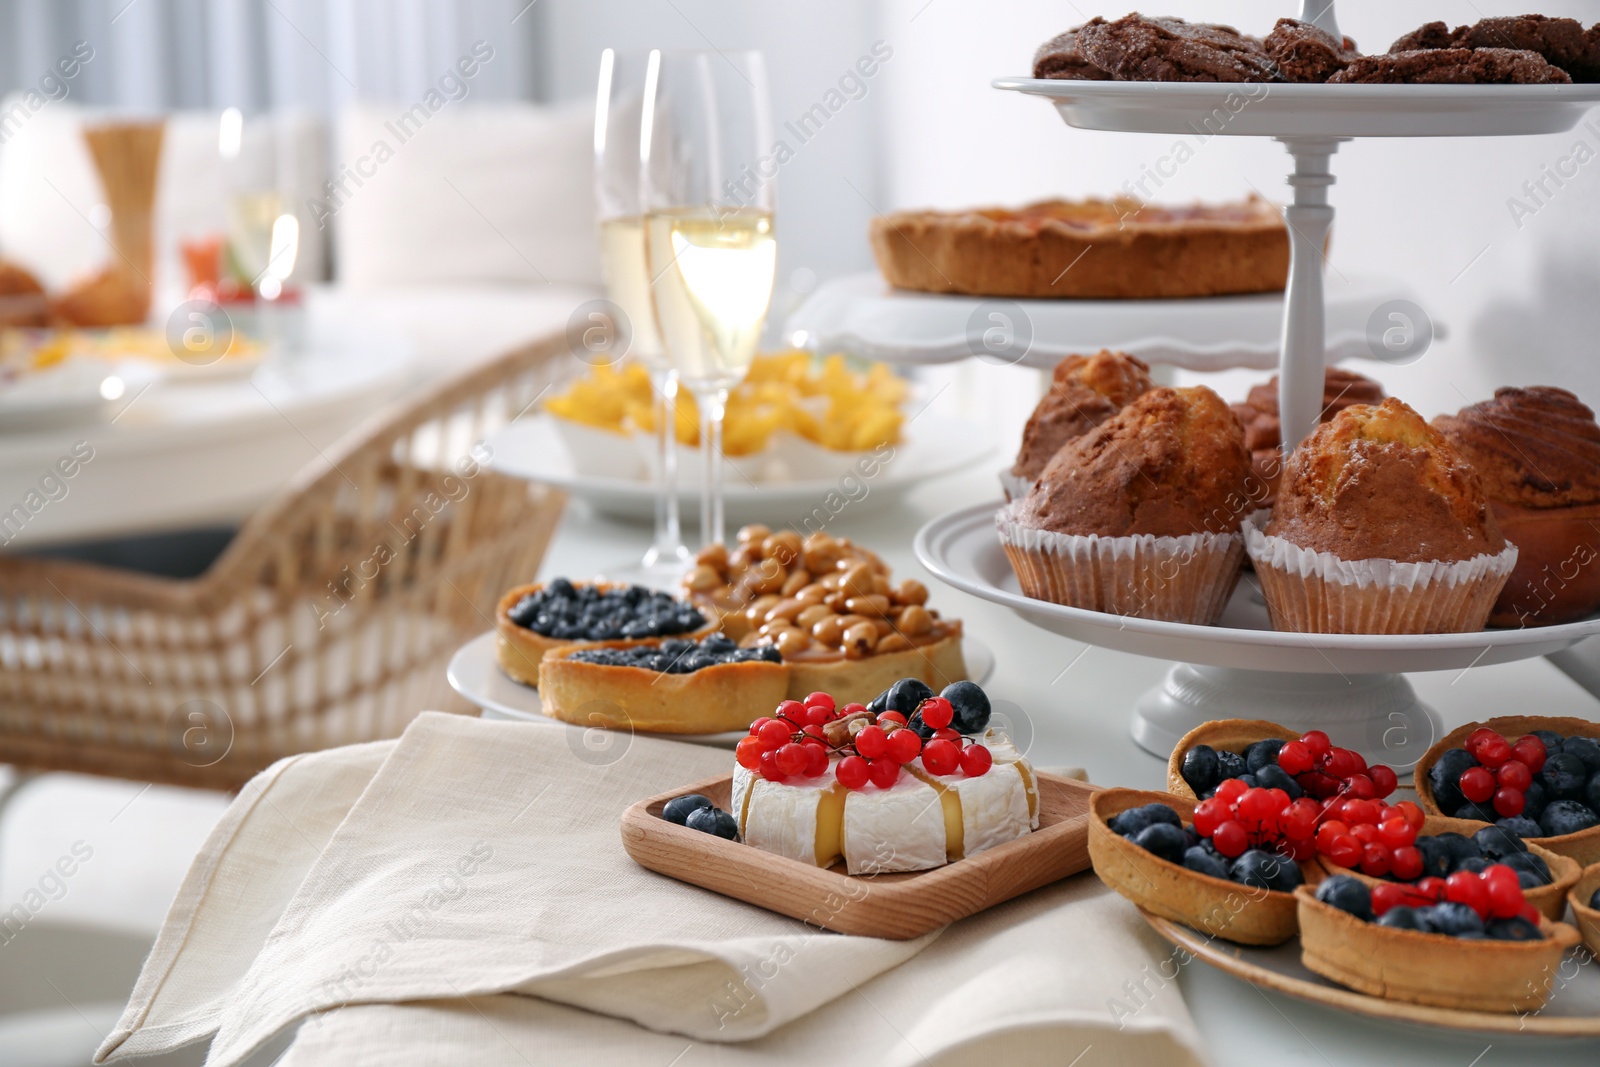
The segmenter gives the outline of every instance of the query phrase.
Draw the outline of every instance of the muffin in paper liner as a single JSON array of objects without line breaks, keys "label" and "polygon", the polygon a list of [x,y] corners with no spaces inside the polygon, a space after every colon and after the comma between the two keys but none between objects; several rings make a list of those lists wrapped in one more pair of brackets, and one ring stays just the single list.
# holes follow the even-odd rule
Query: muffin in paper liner
[{"label": "muffin in paper liner", "polygon": [[1221,615],[1239,575],[1245,547],[1239,534],[1202,532],[1181,536],[1130,535],[1114,536],[1063,534],[1022,525],[1014,519],[1019,500],[996,513],[996,525],[1000,540],[1025,595],[1039,600],[1118,615],[1204,625],[1212,624]]},{"label": "muffin in paper liner", "polygon": [[1345,560],[1333,554],[1301,547],[1285,539],[1264,533],[1265,515],[1258,515],[1243,525],[1247,552],[1259,578],[1274,630],[1314,633],[1389,634],[1470,632],[1484,629],[1491,609],[1517,561],[1517,548],[1509,543],[1498,553],[1486,553],[1461,561],[1402,562],[1388,559]]},{"label": "muffin in paper liner", "polygon": [[1014,474],[1010,468],[1001,470],[998,474],[1007,502],[1018,501],[1027,496],[1037,478],[1027,478]]}]

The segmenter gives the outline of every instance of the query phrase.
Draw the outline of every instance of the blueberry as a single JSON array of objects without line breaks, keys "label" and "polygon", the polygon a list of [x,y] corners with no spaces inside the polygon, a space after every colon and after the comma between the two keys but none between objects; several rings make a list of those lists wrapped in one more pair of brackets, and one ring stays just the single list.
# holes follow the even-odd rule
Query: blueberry
[{"label": "blueberry", "polygon": [[934,691],[927,684],[916,678],[902,678],[888,688],[885,709],[896,711],[909,717],[915,712],[922,701],[934,695]]},{"label": "blueberry", "polygon": [[1279,751],[1286,742],[1278,738],[1269,738],[1254,743],[1247,748],[1245,755],[1248,770],[1258,776],[1263,768],[1277,765],[1277,756]]},{"label": "blueberry", "polygon": [[1597,888],[1589,901],[1589,907],[1600,911],[1600,888]]},{"label": "blueberry", "polygon": [[1230,872],[1228,863],[1202,847],[1192,847],[1185,851],[1182,861],[1183,866],[1190,870],[1224,880],[1229,880]]},{"label": "blueberry", "polygon": [[1214,789],[1221,779],[1221,769],[1217,752],[1209,746],[1201,744],[1193,747],[1186,752],[1181,760],[1180,773],[1183,779],[1198,796]]},{"label": "blueberry", "polygon": [[1473,839],[1461,834],[1453,832],[1446,832],[1434,836],[1433,840],[1437,841],[1445,850],[1451,860],[1452,868],[1461,860],[1471,857],[1477,857],[1482,855],[1481,851]]},{"label": "blueberry", "polygon": [[1446,901],[1421,909],[1426,915],[1428,924],[1434,932],[1459,937],[1471,934],[1484,935],[1484,922],[1475,910],[1466,904],[1450,901]]},{"label": "blueberry", "polygon": [[1577,756],[1583,764],[1587,774],[1592,775],[1600,771],[1600,742],[1588,737],[1578,736],[1566,737],[1562,745],[1563,754]]},{"label": "blueberry", "polygon": [[930,740],[935,732],[933,727],[926,725],[920,711],[911,715],[907,725],[913,730],[925,741]]},{"label": "blueberry", "polygon": [[1232,880],[1252,887],[1284,892],[1292,891],[1302,880],[1298,867],[1292,860],[1275,852],[1261,849],[1250,849],[1245,852],[1233,863],[1230,873]]},{"label": "blueberry", "polygon": [[1449,874],[1453,863],[1453,858],[1447,846],[1431,836],[1418,837],[1414,845],[1422,855],[1423,859],[1422,877],[1433,877],[1444,878]]},{"label": "blueberry", "polygon": [[1463,858],[1457,861],[1452,873],[1463,871],[1475,874],[1479,874],[1494,864],[1491,860],[1483,856],[1472,856]]},{"label": "blueberry", "polygon": [[1548,754],[1561,750],[1565,739],[1563,735],[1549,730],[1531,730],[1532,735],[1538,738],[1544,745]]},{"label": "blueberry", "polygon": [[1436,800],[1442,810],[1450,811],[1461,804],[1465,799],[1459,788],[1459,776],[1465,770],[1478,765],[1476,759],[1464,749],[1447,749],[1430,769],[1428,777]]},{"label": "blueberry", "polygon": [[1216,753],[1219,764],[1220,780],[1240,777],[1247,773],[1248,768],[1244,758],[1240,753],[1225,750],[1221,750]]},{"label": "blueberry", "polygon": [[691,794],[671,799],[663,808],[662,817],[668,821],[680,825],[684,825],[689,815],[698,810],[712,807],[712,801],[706,796],[699,794]]},{"label": "blueberry", "polygon": [[1194,848],[1199,846],[1203,840],[1197,831],[1196,832],[1192,826],[1184,828],[1186,848]]},{"label": "blueberry", "polygon": [[1181,829],[1181,819],[1173,809],[1163,804],[1153,803],[1127,810],[1109,820],[1109,828],[1123,837],[1132,837],[1150,825],[1161,821]]},{"label": "blueberry", "polygon": [[1544,786],[1536,777],[1524,792],[1524,809],[1521,816],[1536,822],[1551,798]]},{"label": "blueberry", "polygon": [[1373,920],[1370,889],[1356,877],[1345,875],[1335,875],[1325,880],[1317,887],[1315,895],[1318,900],[1338,908],[1369,922]]},{"label": "blueberry", "polygon": [[1261,785],[1254,775],[1246,773],[1237,776],[1237,780],[1243,783],[1248,788],[1257,788]]},{"label": "blueberry", "polygon": [[1407,906],[1394,906],[1377,919],[1377,924],[1391,928],[1411,930],[1423,930],[1424,928],[1419,921],[1417,910]]},{"label": "blueberry", "polygon": [[1577,801],[1564,799],[1551,802],[1542,814],[1539,821],[1545,836],[1560,836],[1585,830],[1600,824],[1594,812]]},{"label": "blueberry", "polygon": [[1490,804],[1486,803],[1482,804],[1465,800],[1451,812],[1453,818],[1485,822],[1493,822],[1498,819],[1498,815]]},{"label": "blueberry", "polygon": [[1595,773],[1590,777],[1585,790],[1584,799],[1587,807],[1596,812],[1600,812],[1600,773]]},{"label": "blueberry", "polygon": [[1527,847],[1520,834],[1501,825],[1484,827],[1473,835],[1473,840],[1484,856],[1497,860],[1509,854],[1527,852]]},{"label": "blueberry", "polygon": [[1501,862],[1516,871],[1520,882],[1525,890],[1551,884],[1552,876],[1547,864],[1540,856],[1530,852],[1508,854]]},{"label": "blueberry", "polygon": [[1134,844],[1169,862],[1181,863],[1187,848],[1187,841],[1182,829],[1165,822],[1156,822],[1147,826],[1131,838]]},{"label": "blueberry", "polygon": [[1580,757],[1574,754],[1559,752],[1548,757],[1539,775],[1551,800],[1575,800],[1582,796],[1586,790],[1588,774]]},{"label": "blueberry", "polygon": [[1287,793],[1291,800],[1300,798],[1304,793],[1297,781],[1275,764],[1266,764],[1254,776],[1262,787],[1270,789],[1280,789]]},{"label": "blueberry", "polygon": [[576,591],[572,583],[564,577],[557,577],[547,584],[545,588],[552,597],[573,597]]},{"label": "blueberry", "polygon": [[735,840],[738,836],[738,828],[737,821],[730,813],[714,807],[696,809],[688,817],[685,825],[689,828],[729,840]]},{"label": "blueberry", "polygon": [[1542,836],[1542,830],[1536,821],[1524,815],[1502,818],[1495,823],[1497,827],[1517,836],[1519,839]]},{"label": "blueberry", "polygon": [[986,693],[977,683],[970,681],[958,681],[944,688],[940,694],[951,703],[953,711],[951,727],[963,735],[978,734],[987,728],[991,715],[991,705]]},{"label": "blueberry", "polygon": [[1515,917],[1491,920],[1486,927],[1486,934],[1490,939],[1513,941],[1535,941],[1542,940],[1543,936],[1536,924],[1520,916]]}]

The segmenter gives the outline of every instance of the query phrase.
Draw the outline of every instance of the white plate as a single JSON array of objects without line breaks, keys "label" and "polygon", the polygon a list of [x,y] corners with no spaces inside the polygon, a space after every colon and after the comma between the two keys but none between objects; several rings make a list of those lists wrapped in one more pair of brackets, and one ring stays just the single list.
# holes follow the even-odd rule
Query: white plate
[{"label": "white plate", "polygon": [[[786,321],[786,334],[792,344],[817,351],[846,351],[866,358],[896,363],[944,363],[976,356],[984,360],[1049,369],[1065,356],[1108,348],[1123,351],[1152,363],[1165,363],[1200,372],[1236,368],[1277,369],[1284,312],[1283,293],[1172,300],[1011,299],[895,290],[875,272],[837,278],[821,285]],[[1367,337],[1368,321],[1381,304],[1400,298],[1417,304],[1420,296],[1404,283],[1379,279],[1332,279],[1326,285],[1326,361],[1376,358]],[[981,341],[996,312],[1017,320],[1008,323],[1018,341],[1016,358],[986,355]],[[1434,322],[1435,338],[1444,336],[1443,323]]]},{"label": "white plate", "polygon": [[939,580],[981,598],[1011,608],[1017,615],[1044,629],[1088,644],[1165,660],[1264,671],[1346,675],[1463,669],[1518,660],[1563,650],[1600,631],[1600,616],[1557,626],[1451,634],[1401,635],[1328,635],[1273,631],[1252,580],[1241,580],[1218,625],[1206,626],[1133,618],[1048,603],[1023,596],[993,527],[997,501],[961,509],[932,520],[919,531],[913,544],[916,556]]},{"label": "white plate", "polygon": [[[447,677],[452,689],[481,708],[485,718],[551,722],[559,721],[544,715],[537,690],[513,681],[500,670],[495,657],[495,633],[490,631],[465,644],[453,657],[447,668]],[[970,678],[984,685],[992,675],[995,664],[994,654],[985,644],[969,636],[963,636],[962,650]],[[657,735],[674,739],[723,747],[731,747],[747,734],[743,730],[703,735]]]},{"label": "white plate", "polygon": [[119,408],[124,398],[138,392],[158,376],[152,371],[138,365],[113,363],[96,357],[74,356],[46,369],[26,372],[13,381],[0,383],[0,432],[34,431],[102,420]]},{"label": "white plate", "polygon": [[992,86],[1048,98],[1069,125],[1096,130],[1176,134],[1205,138],[1214,135],[1306,137],[1493,136],[1557,133],[1571,129],[1600,97],[1600,84],[1536,85],[1361,85],[1132,82],[1000,78]]},{"label": "white plate", "polygon": [[[815,480],[751,485],[731,469],[725,470],[725,506],[730,527],[756,521],[802,527],[818,508],[830,516],[847,510],[862,513],[893,503],[926,480],[957,471],[981,461],[994,450],[987,429],[926,413],[909,419],[895,457],[872,478]],[[519,420],[490,438],[494,467],[500,472],[561,488],[606,515],[635,521],[653,521],[655,487],[645,478],[598,477],[578,474],[566,446],[549,415],[537,414]],[[699,513],[699,493],[679,487],[680,506],[685,523],[694,523]]]}]

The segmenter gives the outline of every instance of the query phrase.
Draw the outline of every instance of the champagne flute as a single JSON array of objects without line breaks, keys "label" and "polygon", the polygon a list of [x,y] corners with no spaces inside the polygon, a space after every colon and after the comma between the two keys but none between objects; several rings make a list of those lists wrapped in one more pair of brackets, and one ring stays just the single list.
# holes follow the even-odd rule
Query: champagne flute
[{"label": "champagne flute", "polygon": [[640,201],[641,176],[638,144],[648,52],[622,52],[607,48],[602,53],[596,102],[594,139],[596,192],[603,269],[609,298],[627,318],[632,337],[627,353],[637,358],[649,373],[654,395],[657,467],[654,538],[639,567],[644,576],[676,580],[690,556],[681,534],[678,492],[676,422],[678,376],[666,357],[655,327],[645,255],[644,225]]},{"label": "champagne flute", "polygon": [[258,324],[270,345],[278,341],[277,305],[298,259],[299,227],[292,199],[288,194],[296,161],[291,136],[278,117],[267,115],[248,117],[237,107],[229,107],[220,115],[218,145],[225,191],[226,229],[229,255],[249,283],[258,301]]},{"label": "champagne flute", "polygon": [[729,390],[747,374],[769,310],[775,273],[776,243],[773,219],[776,169],[765,64],[759,51],[654,51],[649,56],[640,133],[641,197],[645,213],[647,258],[656,325],[671,363],[697,400],[701,424],[700,443],[705,465],[700,526],[704,545],[725,542],[722,427]]}]

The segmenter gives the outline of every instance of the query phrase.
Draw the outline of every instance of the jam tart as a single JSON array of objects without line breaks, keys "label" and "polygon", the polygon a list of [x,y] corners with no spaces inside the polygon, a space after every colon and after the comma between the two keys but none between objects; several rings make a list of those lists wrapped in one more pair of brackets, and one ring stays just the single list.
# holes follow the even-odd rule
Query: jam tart
[{"label": "jam tart", "polygon": [[715,631],[715,620],[695,606],[661,592],[638,586],[609,582],[575,583],[561,577],[547,583],[516,586],[503,595],[496,608],[496,659],[505,674],[520,683],[537,687],[541,659],[549,651],[567,646],[613,648],[654,642],[666,637],[701,638]]}]

